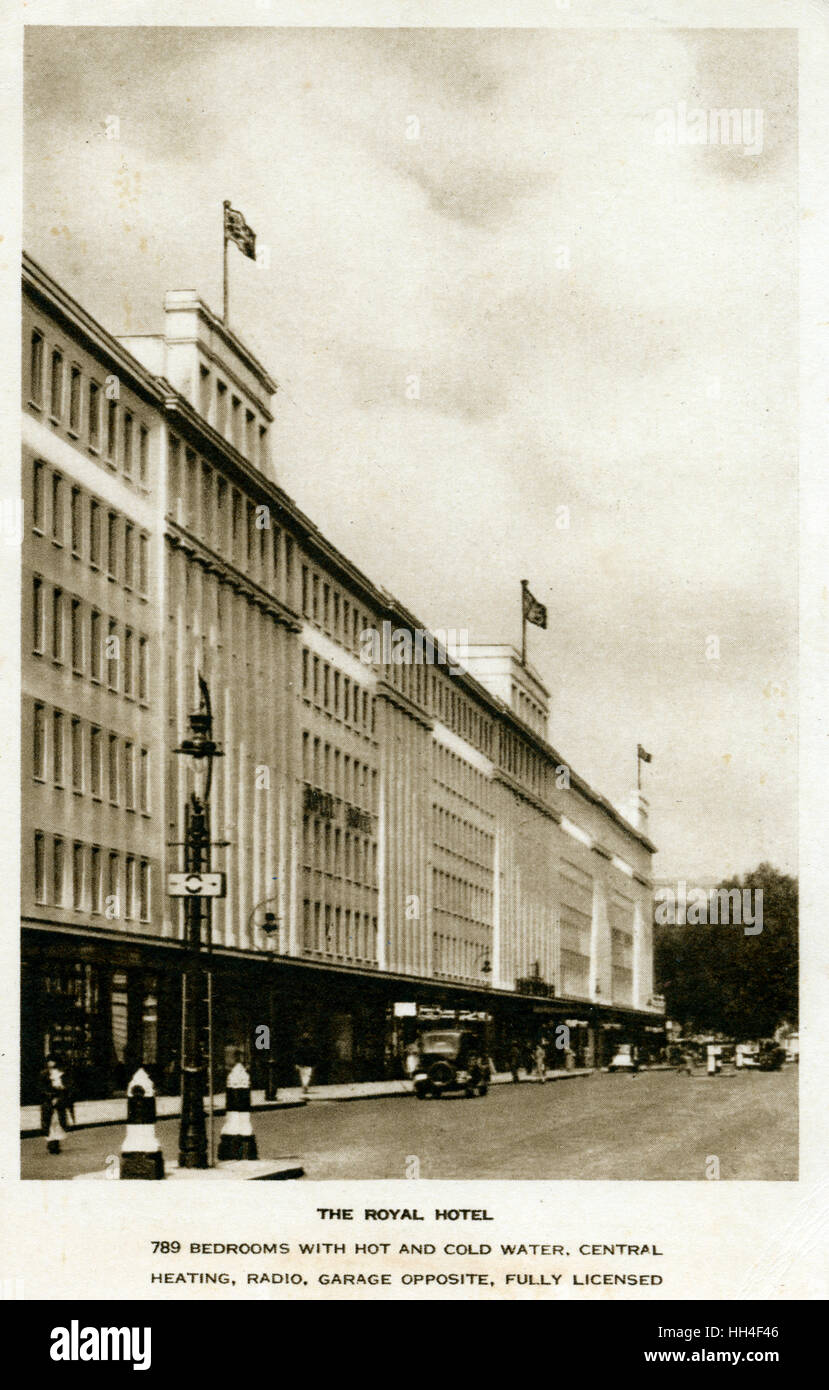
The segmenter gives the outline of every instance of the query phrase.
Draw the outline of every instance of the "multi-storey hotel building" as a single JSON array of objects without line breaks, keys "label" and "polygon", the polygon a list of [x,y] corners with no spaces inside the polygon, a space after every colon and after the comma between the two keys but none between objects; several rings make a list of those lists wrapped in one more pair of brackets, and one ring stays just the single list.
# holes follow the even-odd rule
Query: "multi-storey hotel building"
[{"label": "multi-storey hotel building", "polygon": [[[310,1033],[322,1080],[369,1079],[396,1072],[402,1047],[426,1018],[469,1013],[487,1018],[496,1063],[514,1040],[530,1042],[565,1022],[576,1058],[597,1063],[622,1035],[645,1046],[663,1032],[652,980],[651,845],[641,795],[626,819],[572,771],[546,740],[549,693],[509,647],[471,647],[454,657],[401,606],[339,553],[278,486],[268,443],[276,385],[247,347],[191,292],[170,293],[160,336],[113,339],[29,259],[24,264],[23,479],[23,1094],[31,1100],[45,1051],[62,1053],[83,1096],[113,1093],[140,1061],[171,1091],[179,1086],[183,952],[181,900],[167,896],[167,873],[182,868],[183,812],[189,788],[187,760],[174,755],[198,699],[198,674],[208,682],[220,744],[211,799],[213,866],[226,874],[227,893],[212,906],[210,961],[214,1056],[219,1076],[231,1051],[241,1048],[259,1086],[268,1072],[290,1083],[297,1040]],[[261,1024],[269,1026],[270,1050],[254,1045]]]}]

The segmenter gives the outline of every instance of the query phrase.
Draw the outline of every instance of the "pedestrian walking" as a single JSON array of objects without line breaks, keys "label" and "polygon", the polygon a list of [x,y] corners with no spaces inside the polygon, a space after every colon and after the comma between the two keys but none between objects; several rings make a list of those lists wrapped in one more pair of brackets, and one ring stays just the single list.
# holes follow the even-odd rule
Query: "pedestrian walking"
[{"label": "pedestrian walking", "polygon": [[299,1077],[303,1095],[308,1095],[316,1062],[316,1055],[310,1034],[306,1031],[301,1036],[295,1053],[296,1067]]},{"label": "pedestrian walking", "polygon": [[520,1079],[521,1055],[521,1049],[516,1039],[510,1044],[509,1055],[509,1067],[513,1083],[519,1083]]},{"label": "pedestrian walking", "polygon": [[407,1047],[404,1054],[404,1067],[407,1078],[411,1079],[418,1068],[420,1060],[420,1046],[419,1039],[415,1039]]},{"label": "pedestrian walking", "polygon": [[41,1117],[42,1129],[46,1139],[47,1154],[57,1154],[61,1152],[61,1142],[74,1119],[74,1109],[66,1071],[54,1056],[48,1055],[40,1075],[41,1107]]},{"label": "pedestrian walking", "polygon": [[547,1066],[546,1049],[543,1040],[538,1042],[535,1049],[534,1054],[535,1069],[538,1080],[543,1084],[545,1083]]}]

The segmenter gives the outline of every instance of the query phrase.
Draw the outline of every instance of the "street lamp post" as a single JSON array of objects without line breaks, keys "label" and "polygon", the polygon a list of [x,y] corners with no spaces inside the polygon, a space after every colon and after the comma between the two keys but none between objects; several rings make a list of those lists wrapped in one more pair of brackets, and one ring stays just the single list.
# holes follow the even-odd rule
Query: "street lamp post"
[{"label": "street lamp post", "polygon": [[[273,972],[279,949],[271,954],[271,966],[269,986],[269,1041],[265,1098],[269,1101],[277,1100],[278,1088],[276,1082],[276,1060],[274,1046],[276,1030],[276,995]],[[263,921],[259,925],[264,934],[269,937],[273,934],[277,934],[277,949],[279,944],[279,934],[281,925],[275,912],[269,908],[264,913]],[[257,912],[277,899],[272,895],[253,906],[248,918],[248,933],[250,933]]]},{"label": "street lamp post", "polygon": [[[204,1106],[205,1086],[203,1046],[204,1004],[204,978],[201,962],[204,923],[209,944],[211,923],[211,905],[209,897],[193,896],[185,901],[185,943],[187,954],[184,997],[181,1115],[179,1142],[179,1167],[200,1169],[208,1167],[209,1161]],[[213,759],[222,753],[212,738],[212,714],[208,686],[199,674],[200,708],[189,716],[190,735],[174,752],[194,758],[196,772],[203,775],[203,787],[191,793],[185,808],[185,873],[199,875],[210,870],[211,850],[209,805]]]}]

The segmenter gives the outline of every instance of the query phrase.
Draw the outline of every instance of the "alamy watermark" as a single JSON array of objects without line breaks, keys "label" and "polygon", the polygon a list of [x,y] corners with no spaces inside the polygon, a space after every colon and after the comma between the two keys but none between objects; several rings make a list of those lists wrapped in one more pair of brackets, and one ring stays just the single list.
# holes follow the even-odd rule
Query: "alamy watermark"
[{"label": "alamy watermark", "polygon": [[676,885],[660,886],[654,890],[655,922],[660,925],[742,925],[745,936],[759,935],[763,930],[763,890],[733,887],[707,888],[688,886],[686,880],[679,880]]},{"label": "alamy watermark", "polygon": [[462,669],[460,664],[469,653],[469,631],[465,629],[437,629],[433,632],[418,628],[394,628],[389,620],[384,620],[378,628],[363,629],[359,636],[360,658],[365,665],[444,665],[453,673]]},{"label": "alamy watermark", "polygon": [[694,145],[727,146],[740,149],[744,157],[756,156],[762,153],[764,140],[764,111],[759,108],[689,108],[683,100],[673,108],[658,109],[655,115],[654,144],[666,146],[690,146]]}]

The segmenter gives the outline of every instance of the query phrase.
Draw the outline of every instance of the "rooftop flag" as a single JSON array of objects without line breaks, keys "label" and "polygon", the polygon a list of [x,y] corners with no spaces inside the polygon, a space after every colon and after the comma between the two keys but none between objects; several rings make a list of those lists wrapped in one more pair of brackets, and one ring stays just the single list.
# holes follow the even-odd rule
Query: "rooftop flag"
[{"label": "rooftop flag", "polygon": [[256,260],[256,234],[248,225],[243,214],[232,207],[229,200],[224,200],[223,207],[223,311],[222,322],[228,326],[228,244],[232,241],[249,259]]}]

